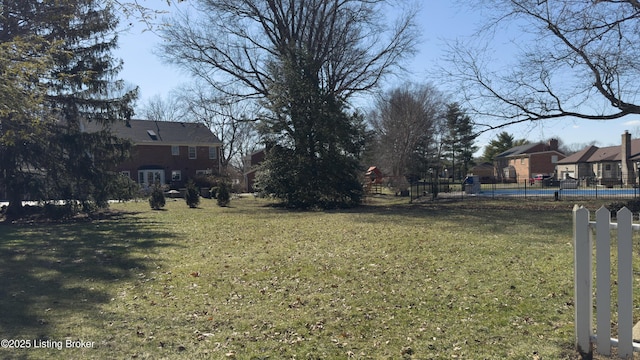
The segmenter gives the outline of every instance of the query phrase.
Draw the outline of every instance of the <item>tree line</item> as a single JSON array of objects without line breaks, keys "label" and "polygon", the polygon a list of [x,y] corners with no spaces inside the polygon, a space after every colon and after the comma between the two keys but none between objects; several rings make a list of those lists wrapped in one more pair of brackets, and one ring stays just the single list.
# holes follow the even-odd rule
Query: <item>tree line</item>
[{"label": "tree line", "polygon": [[[358,206],[362,199],[362,169],[365,161],[378,163],[393,177],[431,173],[461,179],[473,160],[475,134],[515,123],[570,116],[587,119],[612,119],[640,112],[635,102],[638,89],[637,42],[638,1],[598,1],[594,2],[510,0],[483,0],[472,5],[491,14],[479,35],[488,40],[499,26],[517,26],[538,41],[526,48],[506,70],[496,68],[486,47],[478,49],[481,37],[465,44],[458,42],[450,45],[449,66],[441,68],[444,82],[460,86],[450,101],[431,85],[409,85],[381,93],[382,81],[401,72],[403,62],[414,55],[420,32],[416,22],[418,2],[377,0],[189,0],[191,11],[180,11],[157,31],[164,39],[160,52],[163,59],[188,71],[194,80],[193,95],[183,99],[192,119],[210,124],[225,143],[223,162],[230,164],[246,149],[247,138],[255,135],[269,152],[257,182],[260,188],[293,208]],[[118,180],[110,168],[127,156],[130,145],[108,133],[89,134],[82,131],[83,121],[107,124],[131,118],[137,90],[117,78],[123,62],[112,57],[111,51],[116,48],[119,15],[136,13],[140,21],[149,21],[149,10],[134,2],[112,0],[4,1],[0,1],[0,75],[3,79],[0,100],[0,184],[9,198],[8,216],[20,215],[22,198],[66,200],[87,208],[105,205]],[[352,104],[356,97],[380,93],[370,113],[364,113]]]}]

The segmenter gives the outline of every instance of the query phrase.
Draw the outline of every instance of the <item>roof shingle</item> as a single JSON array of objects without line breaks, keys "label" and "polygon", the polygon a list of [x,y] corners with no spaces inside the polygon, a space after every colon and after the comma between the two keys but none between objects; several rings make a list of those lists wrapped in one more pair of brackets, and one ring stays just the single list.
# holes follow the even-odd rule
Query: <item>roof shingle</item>
[{"label": "roof shingle", "polygon": [[89,132],[102,130],[108,128],[114,136],[131,140],[135,144],[189,145],[209,146],[221,144],[220,140],[203,124],[199,123],[174,122],[143,120],[130,120],[126,122],[116,122],[111,124],[103,125],[95,123],[89,123],[85,124],[85,131]]}]

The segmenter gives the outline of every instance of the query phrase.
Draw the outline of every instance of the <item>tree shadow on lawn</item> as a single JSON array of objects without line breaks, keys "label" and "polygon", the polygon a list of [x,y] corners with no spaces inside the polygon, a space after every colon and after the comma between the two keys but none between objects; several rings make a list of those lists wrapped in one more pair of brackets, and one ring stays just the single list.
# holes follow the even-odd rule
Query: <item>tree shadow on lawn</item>
[{"label": "tree shadow on lawn", "polygon": [[[6,339],[51,339],[51,335],[62,330],[57,327],[71,316],[83,319],[92,317],[99,313],[101,304],[109,302],[115,295],[107,291],[113,282],[131,279],[149,267],[154,261],[155,249],[173,246],[174,235],[130,214],[125,217],[115,218],[101,221],[63,224],[39,224],[27,226],[0,226],[0,331]],[[70,332],[69,336],[79,336]]]}]

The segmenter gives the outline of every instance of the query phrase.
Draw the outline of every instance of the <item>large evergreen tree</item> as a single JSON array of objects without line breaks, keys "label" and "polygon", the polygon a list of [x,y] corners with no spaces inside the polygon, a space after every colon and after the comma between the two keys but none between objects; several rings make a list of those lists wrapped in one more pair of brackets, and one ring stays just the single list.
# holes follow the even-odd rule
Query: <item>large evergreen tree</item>
[{"label": "large evergreen tree", "polygon": [[[358,205],[362,196],[362,187],[358,179],[358,158],[363,147],[364,128],[360,115],[346,113],[344,103],[332,93],[318,87],[317,75],[311,68],[314,62],[301,51],[295,61],[286,60],[272,65],[272,71],[279,73],[271,86],[272,92],[268,101],[271,116],[263,120],[262,131],[268,142],[275,144],[269,151],[266,162],[262,166],[264,171],[258,179],[257,185],[264,191],[282,199],[287,206],[303,208],[318,206],[324,208]],[[282,118],[289,119],[283,123]]]},{"label": "large evergreen tree", "polygon": [[[67,28],[64,35],[63,51],[56,56],[51,78],[48,82],[51,90],[47,100],[48,106],[57,120],[56,127],[50,143],[50,152],[58,154],[48,169],[49,176],[55,180],[50,182],[53,197],[68,200],[78,200],[85,206],[90,203],[100,206],[106,206],[110,193],[110,185],[118,175],[111,171],[115,165],[127,157],[129,144],[110,135],[107,128],[111,122],[127,120],[133,115],[132,102],[137,95],[137,90],[126,90],[123,80],[114,80],[121,68],[121,61],[113,58],[110,52],[117,47],[117,37],[115,33],[118,22],[112,8],[96,0],[75,0],[73,10],[74,17],[66,24]],[[82,131],[82,122],[97,122],[105,125],[105,130],[98,133],[87,133]]]},{"label": "large evergreen tree", "polygon": [[[107,169],[126,155],[127,145],[110,136],[108,131],[97,134],[82,133],[82,121],[97,121],[104,124],[129,118],[132,114],[131,101],[136,97],[136,90],[125,91],[122,83],[113,80],[121,64],[109,55],[116,45],[115,29],[117,20],[110,7],[94,0],[76,0],[42,1],[0,1],[0,50],[3,57],[15,57],[0,69],[1,80],[15,97],[0,98],[0,108],[10,108],[10,112],[0,112],[0,182],[9,197],[8,216],[19,216],[21,209],[21,201],[27,195],[34,200],[64,199],[104,205],[112,174]],[[11,68],[18,68],[22,65],[28,70],[23,76],[14,76]]]},{"label": "large evergreen tree", "polygon": [[445,155],[451,166],[453,180],[461,180],[466,174],[471,165],[473,165],[473,155],[478,148],[474,143],[475,139],[471,118],[461,108],[459,104],[455,103],[448,104],[445,116],[448,131],[444,141],[445,149]]}]

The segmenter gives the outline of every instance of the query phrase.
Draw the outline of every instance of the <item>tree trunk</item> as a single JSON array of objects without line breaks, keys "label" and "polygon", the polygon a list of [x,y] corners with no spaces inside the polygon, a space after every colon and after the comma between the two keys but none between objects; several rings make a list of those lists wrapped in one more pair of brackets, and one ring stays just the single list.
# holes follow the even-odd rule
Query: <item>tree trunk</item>
[{"label": "tree trunk", "polygon": [[21,192],[16,189],[12,189],[11,187],[8,187],[8,196],[9,204],[6,210],[6,220],[11,221],[19,218],[23,215],[24,209],[22,203],[22,199],[23,197]]}]

